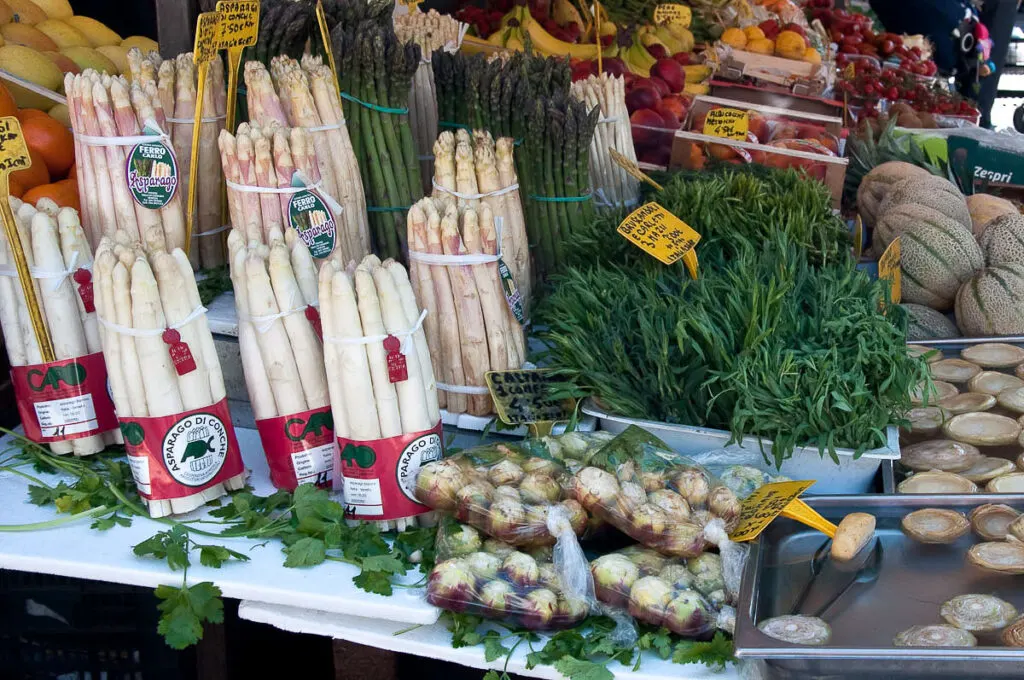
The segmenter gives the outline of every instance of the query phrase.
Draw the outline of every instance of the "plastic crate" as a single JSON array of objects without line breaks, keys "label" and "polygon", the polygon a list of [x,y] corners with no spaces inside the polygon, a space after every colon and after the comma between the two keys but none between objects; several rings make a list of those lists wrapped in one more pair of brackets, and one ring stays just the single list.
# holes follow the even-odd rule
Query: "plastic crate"
[{"label": "plastic crate", "polygon": [[179,680],[194,676],[194,655],[171,650],[157,633],[158,601],[149,589],[0,569],[0,677],[13,680],[39,680],[59,677],[63,680]]}]

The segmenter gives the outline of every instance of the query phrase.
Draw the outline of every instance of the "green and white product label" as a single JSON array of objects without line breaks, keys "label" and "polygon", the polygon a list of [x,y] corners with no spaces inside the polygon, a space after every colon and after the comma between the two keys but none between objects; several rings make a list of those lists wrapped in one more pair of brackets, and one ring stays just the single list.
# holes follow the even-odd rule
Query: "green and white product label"
[{"label": "green and white product label", "polygon": [[525,314],[521,294],[513,277],[507,265],[500,257],[497,262],[498,271],[502,282],[503,291],[508,305],[517,321],[522,325],[525,321]]},{"label": "green and white product label", "polygon": [[126,165],[126,174],[128,186],[134,200],[144,208],[156,210],[164,207],[172,200],[179,183],[179,169],[171,148],[161,142],[144,142],[133,147],[127,158]]},{"label": "green and white product label", "polygon": [[320,196],[307,188],[293,195],[289,203],[289,224],[297,231],[313,257],[319,259],[327,258],[333,251],[336,243],[337,225],[332,213]]}]

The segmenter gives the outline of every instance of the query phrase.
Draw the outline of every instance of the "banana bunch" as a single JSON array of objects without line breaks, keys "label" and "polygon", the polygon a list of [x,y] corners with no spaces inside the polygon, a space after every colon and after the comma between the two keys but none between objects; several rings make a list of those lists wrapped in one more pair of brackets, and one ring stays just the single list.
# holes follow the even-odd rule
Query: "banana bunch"
[{"label": "banana bunch", "polygon": [[671,55],[681,52],[692,52],[694,45],[694,36],[688,29],[672,23],[662,23],[653,28],[653,35],[664,45]]},{"label": "banana bunch", "polygon": [[574,23],[579,27],[581,32],[585,32],[587,27],[580,13],[571,0],[554,0],[551,4],[551,16],[561,27],[569,24]]},{"label": "banana bunch", "polygon": [[506,22],[504,18],[501,27],[485,40],[487,43],[513,51],[521,51],[525,50],[526,39],[522,28],[517,21]]},{"label": "banana bunch", "polygon": [[620,47],[618,57],[622,59],[628,69],[633,73],[645,78],[650,77],[650,69],[657,61],[646,48],[643,37],[647,34],[641,28],[633,32],[631,40],[626,47]]},{"label": "banana bunch", "polygon": [[491,43],[512,50],[523,50],[528,35],[534,51],[547,56],[565,56],[582,59],[596,59],[599,47],[595,44],[574,44],[557,39],[545,30],[541,24],[533,19],[526,5],[521,5],[512,10],[502,19],[502,28],[486,40]]}]

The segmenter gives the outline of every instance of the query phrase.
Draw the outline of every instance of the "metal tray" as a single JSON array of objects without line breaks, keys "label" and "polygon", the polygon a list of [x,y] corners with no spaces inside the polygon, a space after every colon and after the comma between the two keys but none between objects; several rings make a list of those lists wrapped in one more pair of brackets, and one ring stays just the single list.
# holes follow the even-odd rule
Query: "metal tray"
[{"label": "metal tray", "polygon": [[962,337],[936,340],[907,341],[907,345],[922,345],[951,352],[958,352],[966,347],[989,343],[1001,343],[1024,347],[1024,336],[999,336],[995,337],[975,338]]},{"label": "metal tray", "polygon": [[[752,546],[740,591],[735,639],[737,658],[755,661],[765,679],[784,678],[876,679],[945,678],[1020,678],[1024,672],[1024,648],[1001,647],[997,636],[978,636],[979,647],[967,649],[897,648],[891,644],[896,634],[914,625],[943,622],[938,611],[943,602],[962,593],[994,594],[1024,611],[1024,582],[1019,577],[986,573],[967,564],[966,550],[980,539],[969,533],[954,544],[933,546],[916,543],[903,534],[898,523],[907,512],[924,507],[945,507],[966,512],[984,503],[1003,503],[1024,511],[1024,495],[975,494],[934,496],[840,496],[807,498],[807,502],[835,523],[851,511],[872,512],[878,519],[878,533],[882,546],[882,560],[876,582],[856,585],[825,616],[833,631],[831,643],[820,647],[794,645],[770,638],[756,629],[756,622],[790,612],[809,578],[811,557],[825,540],[823,535],[791,520],[775,520]],[[826,563],[801,609],[804,613],[814,612],[844,587],[855,575]]]}]

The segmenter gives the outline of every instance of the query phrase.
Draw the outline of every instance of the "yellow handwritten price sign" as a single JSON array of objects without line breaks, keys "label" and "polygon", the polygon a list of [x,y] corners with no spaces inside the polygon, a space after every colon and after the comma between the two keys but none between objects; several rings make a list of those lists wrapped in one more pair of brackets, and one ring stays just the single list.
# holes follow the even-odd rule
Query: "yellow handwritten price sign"
[{"label": "yellow handwritten price sign", "polygon": [[638,164],[634,161],[628,158],[612,147],[608,147],[609,153],[614,162],[618,165],[628,174],[636,179],[647,183],[659,191],[663,190],[663,187],[652,179],[640,169]]},{"label": "yellow handwritten price sign", "polygon": [[554,399],[549,396],[552,386],[562,381],[547,369],[492,371],[485,373],[485,379],[499,417],[504,423],[512,425],[546,423],[545,431],[549,433],[553,422],[568,420],[573,413],[574,404],[572,399]]},{"label": "yellow handwritten price sign", "polygon": [[197,181],[199,144],[203,106],[207,78],[210,62],[217,57],[221,21],[223,16],[221,12],[205,12],[198,16],[194,43],[193,58],[197,68],[197,81],[193,131],[190,160],[186,228],[184,249],[187,254],[191,248],[194,229],[195,203],[198,192]]},{"label": "yellow handwritten price sign", "polygon": [[854,80],[856,75],[855,66],[853,62],[849,62],[845,67],[843,71],[844,78],[847,80]]},{"label": "yellow handwritten price sign", "polygon": [[409,13],[413,13],[417,11],[418,6],[423,0],[398,0],[398,4],[407,8],[408,8]]},{"label": "yellow handwritten price sign", "polygon": [[901,254],[901,249],[900,238],[898,237],[890,243],[879,259],[878,266],[878,278],[890,281],[891,285],[891,300],[893,304],[899,303],[901,299],[901,270],[900,266]]},{"label": "yellow handwritten price sign", "polygon": [[332,72],[334,81],[337,85],[338,80],[332,45],[330,38],[330,34],[321,0],[317,0],[315,8],[315,13],[328,64]]},{"label": "yellow handwritten price sign", "polygon": [[653,19],[656,24],[668,23],[675,24],[683,28],[688,28],[692,20],[691,8],[682,4],[660,4],[654,9]]},{"label": "yellow handwritten price sign", "polygon": [[706,135],[714,136],[744,142],[747,138],[749,123],[749,113],[743,110],[728,108],[716,108],[707,112],[702,132]]},{"label": "yellow handwritten price sign", "polygon": [[[743,501],[739,524],[730,537],[733,541],[738,542],[753,540],[778,516],[807,489],[814,484],[813,480],[771,483],[766,484],[754,491],[747,499]],[[803,503],[796,507],[804,508]],[[812,509],[809,513],[816,514]]]},{"label": "yellow handwritten price sign", "polygon": [[222,0],[215,6],[221,17],[217,27],[216,50],[228,50],[228,73],[226,117],[225,125],[227,130],[234,132],[237,98],[238,76],[242,53],[245,47],[255,45],[257,41],[260,15],[260,5],[259,1]]},{"label": "yellow handwritten price sign", "polygon": [[9,201],[9,173],[16,171],[31,168],[32,162],[18,119],[12,116],[0,117],[0,214],[2,218],[4,231],[11,253],[24,296],[34,334],[44,363],[56,361],[50,337],[43,318],[40,306],[14,216]]},{"label": "yellow handwritten price sign", "polygon": [[642,206],[627,216],[617,229],[618,233],[637,246],[666,265],[671,265],[683,258],[694,249],[701,237],[695,230],[654,201]]}]

